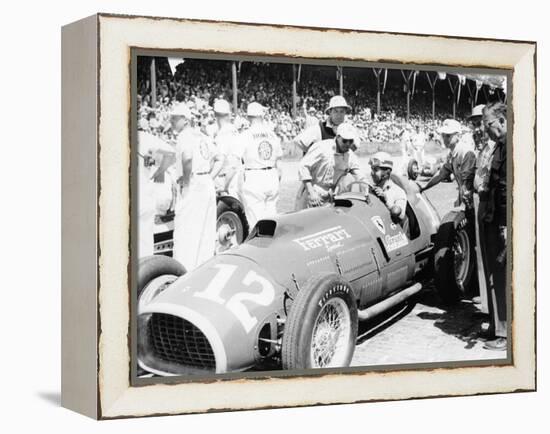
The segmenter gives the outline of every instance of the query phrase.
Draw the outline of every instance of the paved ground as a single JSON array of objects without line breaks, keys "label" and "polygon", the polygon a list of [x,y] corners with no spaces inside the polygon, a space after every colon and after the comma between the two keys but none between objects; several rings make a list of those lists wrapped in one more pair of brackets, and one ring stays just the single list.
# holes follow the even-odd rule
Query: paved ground
[{"label": "paved ground", "polygon": [[[358,343],[351,366],[365,366],[452,361],[466,361],[505,358],[506,352],[496,352],[483,349],[484,338],[479,337],[480,332],[487,327],[488,317],[480,311],[480,306],[468,300],[450,308],[442,304],[433,287],[431,281],[424,282],[424,288],[416,298],[386,314],[367,323],[360,324]],[[297,176],[298,161],[283,161],[283,181],[280,191],[279,212],[293,211],[295,195],[299,184]],[[456,183],[440,183],[426,194],[442,216],[452,209],[456,194]],[[361,157],[362,166],[367,167],[367,157]],[[402,163],[397,158],[396,167]]]}]

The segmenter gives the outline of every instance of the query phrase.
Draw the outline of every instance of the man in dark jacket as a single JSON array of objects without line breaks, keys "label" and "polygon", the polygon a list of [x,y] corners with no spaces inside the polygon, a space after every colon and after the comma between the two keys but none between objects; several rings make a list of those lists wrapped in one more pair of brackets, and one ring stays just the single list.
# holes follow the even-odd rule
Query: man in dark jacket
[{"label": "man in dark jacket", "polygon": [[483,110],[483,125],[490,139],[495,142],[494,152],[491,164],[488,186],[488,200],[486,209],[480,211],[479,219],[484,226],[483,237],[480,242],[485,244],[487,271],[487,286],[489,290],[489,312],[491,320],[491,327],[494,331],[494,339],[487,342],[485,348],[493,350],[507,350],[507,318],[506,285],[507,239],[507,111],[505,103],[495,102],[487,105]]}]

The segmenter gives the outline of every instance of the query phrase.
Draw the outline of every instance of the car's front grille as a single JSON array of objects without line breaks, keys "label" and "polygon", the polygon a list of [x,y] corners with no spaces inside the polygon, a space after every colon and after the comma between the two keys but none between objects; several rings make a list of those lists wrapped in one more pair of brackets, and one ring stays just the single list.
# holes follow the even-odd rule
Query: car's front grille
[{"label": "car's front grille", "polygon": [[150,346],[156,357],[164,361],[191,367],[209,370],[215,370],[215,357],[212,348],[205,335],[195,326],[190,322],[179,317],[167,314],[154,313],[148,322],[147,333]]}]

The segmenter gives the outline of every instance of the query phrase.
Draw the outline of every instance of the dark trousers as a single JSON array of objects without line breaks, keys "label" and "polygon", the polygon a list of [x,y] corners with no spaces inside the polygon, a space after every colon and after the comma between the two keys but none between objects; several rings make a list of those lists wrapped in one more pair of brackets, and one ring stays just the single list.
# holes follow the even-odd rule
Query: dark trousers
[{"label": "dark trousers", "polygon": [[496,221],[488,222],[484,221],[486,201],[480,201],[478,211],[480,238],[481,244],[480,248],[482,253],[487,285],[488,295],[488,306],[490,318],[490,326],[496,337],[507,337],[506,279],[506,226],[500,226]]}]

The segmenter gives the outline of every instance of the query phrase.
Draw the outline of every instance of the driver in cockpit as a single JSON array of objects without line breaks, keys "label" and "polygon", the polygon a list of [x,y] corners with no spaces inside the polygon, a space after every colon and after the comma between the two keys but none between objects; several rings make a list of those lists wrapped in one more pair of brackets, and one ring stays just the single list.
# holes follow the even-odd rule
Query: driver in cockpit
[{"label": "driver in cockpit", "polygon": [[369,189],[371,193],[378,197],[389,209],[392,221],[402,224],[404,223],[407,204],[407,196],[405,191],[391,180],[390,177],[393,167],[393,162],[390,155],[385,152],[376,152],[370,159],[371,173],[373,184]]}]

